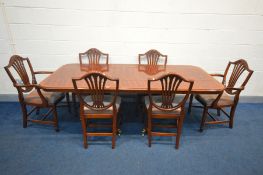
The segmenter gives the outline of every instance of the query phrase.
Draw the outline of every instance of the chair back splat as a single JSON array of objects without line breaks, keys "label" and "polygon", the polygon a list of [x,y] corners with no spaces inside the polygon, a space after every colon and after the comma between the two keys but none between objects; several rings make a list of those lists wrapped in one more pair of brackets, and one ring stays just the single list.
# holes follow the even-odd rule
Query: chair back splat
[{"label": "chair back splat", "polygon": [[[106,64],[106,65],[108,64],[109,54],[101,52],[101,51],[95,48],[92,48],[83,53],[79,53],[79,60],[81,65],[84,64],[94,65],[101,64]],[[88,61],[86,62],[84,62],[85,56]],[[106,60],[103,60],[104,59]]]},{"label": "chair back splat", "polygon": [[157,65],[162,65],[166,66],[167,62],[167,55],[164,55],[162,54],[158,51],[154,49],[152,49],[143,54],[140,54],[138,55],[139,65],[143,64],[152,65],[152,66]]}]

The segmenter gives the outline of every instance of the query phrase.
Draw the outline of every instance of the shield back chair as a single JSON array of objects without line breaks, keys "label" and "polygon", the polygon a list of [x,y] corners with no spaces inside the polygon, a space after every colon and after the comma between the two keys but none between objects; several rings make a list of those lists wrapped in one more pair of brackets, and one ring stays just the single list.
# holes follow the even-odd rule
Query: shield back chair
[{"label": "shield back chair", "polygon": [[[95,136],[112,136],[112,149],[115,148],[117,124],[117,120],[118,104],[116,104],[119,87],[119,79],[112,79],[108,77],[101,73],[96,72],[92,72],[85,75],[79,78],[73,78],[72,80],[75,92],[80,100],[80,117],[82,125],[83,133],[84,148],[88,147],[87,141],[88,137]],[[99,127],[110,127],[112,132],[101,132],[89,131],[87,130],[94,128]],[[108,125],[104,123],[105,124],[97,124],[89,122],[91,120],[101,120],[104,119],[112,120],[112,124]],[[113,88],[113,93],[106,93],[106,87],[109,86]]]},{"label": "shield back chair", "polygon": [[[165,70],[167,63],[168,56],[166,55],[161,54],[160,52],[155,49],[151,49],[146,52],[146,53],[138,55],[138,61],[139,65],[138,66],[138,70],[144,72],[149,75],[154,75]],[[142,119],[145,127],[144,128],[141,133],[143,137],[147,131],[145,129],[147,126],[147,122],[146,122],[144,113],[146,112],[147,114],[147,108],[146,110],[144,98],[148,94],[139,94],[138,96],[139,102],[138,106],[140,111],[142,111]]]},{"label": "shield back chair", "polygon": [[95,48],[92,48],[83,53],[79,53],[79,59],[80,65],[87,64],[91,65],[104,64],[108,65],[109,54],[101,52],[101,51]]},{"label": "shield back chair", "polygon": [[[229,127],[233,129],[235,111],[239,100],[240,93],[244,90],[246,85],[253,73],[253,70],[250,69],[246,61],[242,59],[233,62],[229,62],[225,70],[224,74],[211,74],[211,76],[218,77],[222,78],[222,83],[225,87],[223,91],[219,94],[204,94],[190,95],[190,99],[188,112],[191,112],[191,107],[199,107],[203,108],[203,113],[200,126],[200,132],[202,132],[205,124],[218,124],[229,123]],[[229,120],[220,120],[214,116],[210,112],[209,114],[209,109],[217,109],[217,115],[220,116],[222,111]],[[193,96],[203,106],[192,106]],[[213,121],[207,121],[207,115],[211,117]],[[224,108],[231,108],[229,113],[224,110]]]},{"label": "shield back chair", "polygon": [[[181,76],[176,74],[166,74],[156,79],[148,80],[148,97],[145,99],[148,111],[148,124],[147,128],[148,132],[148,144],[151,148],[152,136],[176,136],[176,149],[180,148],[179,147],[179,143],[183,125],[183,123],[185,116],[185,104],[191,92],[194,82],[187,80]],[[153,90],[157,87],[161,87],[161,95],[160,93],[161,98],[157,100],[154,95],[154,91]],[[155,119],[162,120],[166,119],[172,120],[176,123],[173,124],[161,124],[160,122],[156,123]],[[176,128],[176,132],[171,132],[155,131],[159,128],[168,128],[166,129]],[[185,90],[183,96],[179,89],[184,86]],[[180,99],[177,98],[180,92]]]},{"label": "shield back chair", "polygon": [[[34,71],[30,61],[28,58],[23,58],[17,55],[13,55],[10,59],[8,65],[4,67],[6,71],[13,84],[13,86],[17,89],[18,93],[19,100],[21,107],[23,115],[23,127],[26,128],[29,122],[44,124],[53,125],[56,131],[59,131],[58,123],[57,108],[57,104],[65,97],[65,93],[55,92],[47,92],[42,89],[40,85],[37,84],[36,76],[34,75],[41,74],[53,74],[49,71]],[[48,108],[49,110],[44,114],[39,114],[40,108]],[[48,119],[48,116],[53,112],[53,119]],[[29,113],[27,106],[33,107]],[[33,113],[35,110],[37,117],[33,117]],[[30,93],[27,96],[26,93]],[[67,103],[68,101],[68,95],[67,97]]]},{"label": "shield back chair", "polygon": [[143,54],[139,54],[138,57],[139,65],[149,65],[153,66],[160,65],[166,66],[167,62],[167,55],[164,55],[162,54],[158,51],[154,49],[152,49]]},{"label": "shield back chair", "polygon": [[[79,60],[81,69],[84,70],[87,68],[88,68],[88,70],[98,71],[98,69],[102,69],[101,73],[102,72],[105,71],[104,67],[101,67],[102,64],[106,66],[106,72],[108,69],[108,64],[109,54],[101,52],[101,51],[96,48],[90,48],[90,49],[83,53],[79,53]],[[76,106],[76,96],[73,92],[72,94],[72,99],[75,106]]]}]

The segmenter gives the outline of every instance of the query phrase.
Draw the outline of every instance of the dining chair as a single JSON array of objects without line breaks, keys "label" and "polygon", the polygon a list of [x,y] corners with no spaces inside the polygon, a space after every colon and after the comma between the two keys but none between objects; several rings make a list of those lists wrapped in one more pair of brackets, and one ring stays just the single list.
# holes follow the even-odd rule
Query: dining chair
[{"label": "dining chair", "polygon": [[[100,72],[106,71],[108,70],[108,66],[109,60],[108,62],[109,56],[109,54],[101,52],[101,51],[96,48],[92,48],[88,49],[85,53],[79,53],[79,57],[80,67],[82,71],[90,70],[95,71],[102,71]],[[72,99],[75,106],[76,108],[76,97],[75,93],[72,93]]]},{"label": "dining chair", "polygon": [[[229,123],[229,127],[233,129],[235,111],[239,101],[240,93],[244,90],[246,85],[253,73],[253,70],[250,69],[246,61],[242,59],[233,62],[229,62],[225,70],[224,74],[211,74],[211,76],[222,78],[222,84],[224,85],[224,89],[221,93],[217,94],[195,94],[197,95],[192,94],[190,97],[189,107],[188,111],[191,112],[191,107],[199,107],[203,108],[203,112],[200,127],[200,132],[202,132],[205,124],[220,124]],[[217,109],[217,115],[220,116],[222,111],[229,120],[220,120],[214,116],[210,112],[209,114],[209,109]],[[192,106],[193,96],[202,106]],[[207,115],[211,117],[213,121],[207,121]],[[231,112],[226,112],[223,108],[229,108]]]},{"label": "dining chair", "polygon": [[[57,109],[57,104],[65,97],[65,93],[55,92],[50,92],[44,91],[41,87],[37,82],[35,75],[40,74],[53,74],[49,71],[34,71],[29,58],[24,58],[18,55],[13,55],[10,59],[8,64],[5,69],[14,86],[18,92],[18,96],[22,111],[23,115],[23,126],[25,129],[28,125],[28,122],[30,122],[42,124],[53,125],[56,131],[59,131]],[[39,114],[40,108],[48,108],[49,110],[44,114]],[[53,119],[48,119],[51,113],[53,113]],[[28,106],[33,107],[28,113]],[[67,102],[69,106],[69,98],[67,94]],[[36,111],[36,115],[32,115],[34,111]]]},{"label": "dining chair", "polygon": [[162,54],[158,51],[154,49],[152,49],[143,54],[139,54],[138,57],[139,66],[140,65],[153,65],[151,66],[158,65],[162,65],[166,66],[167,62],[167,55],[164,55]]},{"label": "dining chair", "polygon": [[[79,78],[73,78],[72,80],[75,91],[80,100],[80,116],[82,125],[83,133],[84,148],[88,147],[87,141],[88,137],[95,136],[112,136],[112,149],[115,148],[117,124],[117,120],[118,106],[119,106],[117,96],[119,88],[119,79],[112,79],[101,73],[97,72],[93,72],[85,75]],[[113,120],[111,121],[113,122],[109,125],[106,123],[101,124],[91,123],[90,120],[101,120],[103,119]],[[111,132],[98,132],[92,131],[92,128],[97,128],[99,127],[106,127],[111,128]],[[106,93],[106,87],[111,87],[113,88],[111,93]]]},{"label": "dining chair", "polygon": [[[161,54],[160,52],[155,49],[151,49],[146,52],[146,53],[138,55],[138,70],[152,76],[160,72],[164,71],[166,67],[167,61],[168,56],[166,55]],[[144,113],[147,111],[145,104],[144,97],[148,95],[146,94],[138,94],[139,103],[138,105],[139,111],[142,111],[141,116],[142,114],[142,118],[144,125],[144,129],[142,129],[141,134],[143,137],[147,131],[146,129],[147,125],[147,124]]]},{"label": "dining chair", "polygon": [[[185,116],[185,103],[188,98],[194,83],[193,81],[187,80],[181,76],[176,74],[169,73],[158,78],[148,80],[148,96],[145,100],[147,106],[148,112],[148,124],[147,128],[148,132],[148,144],[150,148],[152,141],[152,136],[176,136],[176,149],[180,148],[179,147],[179,143],[183,125],[183,123]],[[161,92],[160,94],[161,98],[155,98],[154,94],[159,93],[154,91],[155,90],[161,88]],[[160,130],[165,128],[168,129],[176,128],[176,132],[171,131],[169,132]],[[174,124],[168,124],[159,121],[172,120]],[[185,93],[180,92],[180,89],[183,85],[187,89]],[[160,131],[156,130],[159,129]]]},{"label": "dining chair", "polygon": [[[104,64],[108,65],[109,54],[101,52],[101,51],[95,48],[92,48],[83,53],[79,53],[79,59],[80,65],[85,64],[93,65],[100,64]],[[86,60],[88,61],[85,61]]]}]

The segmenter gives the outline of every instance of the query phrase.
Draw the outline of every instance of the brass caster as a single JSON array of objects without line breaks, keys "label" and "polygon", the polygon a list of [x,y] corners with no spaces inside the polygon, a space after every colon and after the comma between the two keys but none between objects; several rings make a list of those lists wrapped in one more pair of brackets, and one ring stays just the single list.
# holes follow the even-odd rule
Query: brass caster
[{"label": "brass caster", "polygon": [[120,130],[122,129],[118,129],[118,133],[117,131],[118,134],[116,135],[121,136],[122,131]]},{"label": "brass caster", "polygon": [[145,136],[146,130],[147,129],[143,129],[141,132],[141,136]]}]

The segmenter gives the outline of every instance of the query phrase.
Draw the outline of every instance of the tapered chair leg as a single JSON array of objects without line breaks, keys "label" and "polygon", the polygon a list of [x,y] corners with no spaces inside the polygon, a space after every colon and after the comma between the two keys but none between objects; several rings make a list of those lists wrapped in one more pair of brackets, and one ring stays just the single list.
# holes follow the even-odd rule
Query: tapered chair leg
[{"label": "tapered chair leg", "polygon": [[76,107],[76,94],[74,93],[72,93],[72,100],[75,107]]},{"label": "tapered chair leg", "polygon": [[[87,129],[86,118],[85,120],[84,116],[81,116],[82,131],[83,133],[83,145],[86,150],[88,148],[87,139]],[[81,110],[81,115],[82,115],[82,111]]]},{"label": "tapered chair leg", "polygon": [[70,102],[69,93],[66,93],[66,100],[68,107],[68,111],[71,112]]},{"label": "tapered chair leg", "polygon": [[200,127],[200,132],[204,131],[203,130],[203,126],[204,127],[207,116],[208,109],[207,106],[204,106],[204,108],[201,122]]},{"label": "tapered chair leg", "polygon": [[57,132],[59,132],[58,119],[56,106],[51,107],[53,108],[53,112],[54,120],[53,118],[55,130]]},{"label": "tapered chair leg", "polygon": [[40,108],[38,106],[36,109],[36,115],[39,115],[40,111]]},{"label": "tapered chair leg", "polygon": [[152,130],[151,132],[152,128],[152,123],[150,114],[151,115],[150,113],[149,115],[150,112],[147,113],[149,114],[148,119],[148,146],[151,147],[151,146],[152,132],[151,134]]},{"label": "tapered chair leg", "polygon": [[23,128],[26,128],[27,126],[27,110],[26,105],[22,104],[21,103],[21,107],[23,115]]},{"label": "tapered chair leg", "polygon": [[231,107],[230,113],[230,117],[229,128],[233,128],[234,120],[234,116],[236,108],[236,106],[232,106],[234,107]]},{"label": "tapered chair leg", "polygon": [[220,116],[221,115],[220,111],[221,113],[220,108],[218,108],[217,111],[217,116]]},{"label": "tapered chair leg", "polygon": [[112,123],[113,121],[112,126],[112,149],[116,148],[115,147],[116,141],[116,133],[117,127],[116,128],[117,119],[116,118],[117,116],[115,111],[113,118],[113,119]]},{"label": "tapered chair leg", "polygon": [[179,147],[180,139],[182,128],[183,123],[183,119],[179,119],[179,122],[177,122],[178,124],[177,125],[177,129],[176,144],[176,149],[180,148]]},{"label": "tapered chair leg", "polygon": [[189,101],[188,113],[192,113],[191,112],[192,105],[193,97],[195,95],[191,94],[189,100]]}]

